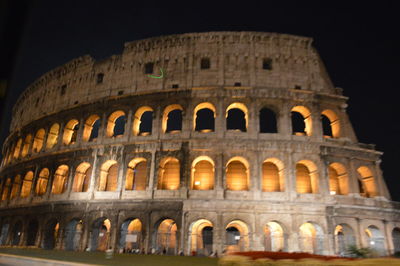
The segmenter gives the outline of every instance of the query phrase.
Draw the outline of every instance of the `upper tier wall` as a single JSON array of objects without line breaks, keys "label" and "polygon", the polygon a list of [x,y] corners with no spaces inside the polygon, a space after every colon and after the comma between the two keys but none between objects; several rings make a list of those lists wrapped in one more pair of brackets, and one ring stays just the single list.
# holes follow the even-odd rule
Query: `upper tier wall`
[{"label": "upper tier wall", "polygon": [[[89,56],[80,57],[52,70],[45,74],[27,88],[19,98],[13,109],[13,115],[10,128],[11,132],[19,129],[30,122],[50,114],[64,110],[80,104],[86,104],[107,97],[123,94],[140,94],[162,90],[171,89],[174,84],[178,85],[177,90],[201,86],[232,86],[239,82],[242,86],[290,89],[299,86],[303,89],[311,90],[331,94],[339,94],[333,86],[316,50],[311,46],[312,38],[272,33],[250,32],[209,32],[164,36],[126,43],[122,55],[114,55],[107,59],[97,62]],[[165,77],[161,79],[148,78],[144,71],[144,65],[148,62],[154,62],[154,72],[158,75],[160,66],[165,71]],[[200,60],[205,57],[210,58],[210,69],[200,69]],[[272,70],[263,69],[263,59],[272,59]],[[104,74],[103,82],[98,84],[96,76],[100,73]]]}]

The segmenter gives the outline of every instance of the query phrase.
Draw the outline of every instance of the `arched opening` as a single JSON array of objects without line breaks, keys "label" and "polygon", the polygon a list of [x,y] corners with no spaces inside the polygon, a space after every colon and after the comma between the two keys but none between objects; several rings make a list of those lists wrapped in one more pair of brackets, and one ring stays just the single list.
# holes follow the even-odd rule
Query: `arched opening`
[{"label": "arched opening", "polygon": [[39,225],[37,220],[31,220],[28,225],[27,232],[27,243],[26,241],[27,246],[34,246],[36,245],[36,241],[37,235],[39,229]]},{"label": "arched opening", "polygon": [[351,246],[356,245],[355,237],[353,229],[348,225],[346,224],[341,224],[336,226],[334,233],[335,237],[335,240],[336,254],[340,256],[345,256],[347,253],[348,248]]},{"label": "arched opening", "polygon": [[305,252],[313,254],[322,254],[323,250],[323,232],[320,226],[314,223],[309,222],[302,224],[300,227],[299,241],[300,251]]},{"label": "arched opening", "polygon": [[158,184],[157,189],[164,190],[175,190],[179,189],[180,183],[180,164],[178,159],[172,157],[168,157],[163,159],[160,163],[159,173]]},{"label": "arched opening", "polygon": [[11,178],[7,178],[3,186],[2,197],[2,201],[8,200],[7,199],[8,195],[10,191],[11,185]]},{"label": "arched opening", "polygon": [[32,171],[28,171],[25,176],[22,185],[20,195],[21,198],[25,198],[29,196],[31,191],[33,178],[34,174]]},{"label": "arched opening", "polygon": [[37,193],[35,194],[40,196],[45,194],[46,193],[49,176],[49,171],[47,168],[43,168],[39,174],[38,180],[37,181],[35,191]]},{"label": "arched opening", "polygon": [[312,123],[311,114],[309,110],[306,107],[302,106],[296,106],[292,108],[291,112],[292,126],[292,130],[294,135],[303,136],[311,136],[312,134]]},{"label": "arched opening", "polygon": [[97,115],[96,114],[89,116],[86,120],[84,125],[83,136],[83,141],[89,142],[94,141],[97,139],[100,125],[100,117]]},{"label": "arched opening", "polygon": [[93,251],[104,251],[110,248],[110,236],[111,222],[109,219],[105,218],[99,218],[94,222],[92,226],[91,239],[91,243],[90,250]]},{"label": "arched opening", "polygon": [[15,158],[19,158],[20,153],[22,144],[22,138],[18,139],[18,140],[14,149],[14,153],[13,157]]},{"label": "arched opening", "polygon": [[246,106],[244,104],[240,103],[231,103],[226,110],[226,120],[227,130],[231,130],[236,131],[245,132],[247,131],[248,123],[248,110]]},{"label": "arched opening", "polygon": [[329,182],[330,194],[333,195],[347,195],[349,191],[348,184],[348,175],[346,169],[342,164],[338,163],[331,163],[328,168]]},{"label": "arched opening", "polygon": [[[83,231],[83,221],[80,219],[75,218],[70,221],[67,225],[65,229],[65,250],[76,251],[82,250],[81,249],[80,245],[81,243],[81,239]],[[99,236],[99,231],[97,231],[97,236]]]},{"label": "arched opening", "polygon": [[142,191],[146,190],[147,182],[147,162],[145,158],[135,158],[129,162],[126,177],[125,186],[125,190],[137,190]]},{"label": "arched opening", "polygon": [[374,177],[371,170],[367,167],[366,166],[362,166],[357,169],[357,171],[359,175],[359,179],[361,183],[362,190],[360,190],[360,194],[365,197],[370,198],[377,196],[378,196],[378,193]]},{"label": "arched opening", "polygon": [[51,219],[51,220],[47,222],[45,229],[44,227],[43,238],[42,247],[45,249],[54,249],[56,245],[57,239],[58,238],[59,224],[57,220],[55,219]]},{"label": "arched opening", "polygon": [[69,171],[69,167],[66,165],[62,165],[58,167],[54,175],[53,183],[52,185],[52,189],[51,193],[54,194],[61,194],[65,192],[66,191],[68,175]]},{"label": "arched opening", "polygon": [[324,137],[328,137],[339,138],[340,136],[340,121],[336,113],[331,110],[327,109],[328,110],[324,110],[321,114],[323,134]]},{"label": "arched opening", "polygon": [[20,192],[21,182],[21,177],[22,176],[18,175],[16,177],[15,175],[13,182],[11,190],[10,199],[13,199],[17,197],[18,195],[19,190]]},{"label": "arched opening", "polygon": [[134,116],[133,127],[133,132],[134,136],[146,136],[151,134],[152,130],[153,112],[154,112],[152,108],[148,106],[144,106],[139,108],[136,112]]},{"label": "arched opening", "polygon": [[141,251],[142,247],[142,222],[138,219],[128,219],[121,225],[120,240],[119,247],[124,250],[122,251],[125,253],[138,253]]},{"label": "arched opening", "polygon": [[366,230],[365,228],[365,233],[367,237],[367,245],[375,252],[379,255],[382,256],[386,255],[385,248],[385,243],[384,245],[385,240],[383,235],[382,233],[376,226],[370,225]]},{"label": "arched opening", "polygon": [[296,165],[296,187],[297,193],[318,193],[318,173],[315,164],[310,161],[306,160],[301,160],[303,161],[299,161]]},{"label": "arched opening", "polygon": [[231,222],[226,226],[225,231],[226,235],[225,242],[225,249],[228,254],[234,252],[240,251],[244,251],[248,250],[249,246],[249,233],[248,226],[243,222],[239,220],[236,220]]},{"label": "arched opening", "polygon": [[194,190],[210,190],[214,189],[214,184],[215,180],[214,175],[214,163],[212,159],[206,156],[200,156],[193,161],[192,166],[191,176],[192,178],[191,185],[191,189]]},{"label": "arched opening", "polygon": [[123,136],[125,129],[125,125],[126,119],[125,112],[119,110],[114,112],[109,116],[107,126],[106,132],[106,136],[110,138],[113,137]]},{"label": "arched opening", "polygon": [[79,126],[79,121],[75,119],[73,119],[68,122],[64,128],[63,140],[63,144],[66,145],[74,144],[76,142]]},{"label": "arched opening", "polygon": [[190,249],[191,253],[194,252],[198,255],[209,256],[213,251],[213,224],[208,220],[204,219],[200,219],[192,223],[190,227]]},{"label": "arched opening", "polygon": [[174,104],[166,107],[163,113],[162,126],[163,132],[166,133],[177,133],[181,131],[182,129],[182,117],[183,109],[180,105],[176,104]]},{"label": "arched opening", "polygon": [[274,251],[272,252],[282,251],[286,250],[285,238],[283,229],[281,225],[279,223],[275,222],[268,222],[264,227],[264,234],[265,238],[264,241],[265,251]]},{"label": "arched opening", "polygon": [[29,151],[30,145],[32,141],[32,135],[30,134],[28,134],[25,139],[23,146],[22,153],[21,152],[22,157],[25,157],[28,153],[29,155]]},{"label": "arched opening", "polygon": [[45,130],[43,129],[39,129],[36,133],[34,139],[34,141],[32,147],[32,151],[35,153],[40,152],[43,146],[43,142],[45,137]]},{"label": "arched opening", "polygon": [[90,163],[86,162],[82,162],[76,169],[74,179],[73,188],[73,192],[87,192],[90,184],[90,181],[92,170]]},{"label": "arched opening", "polygon": [[177,226],[174,220],[170,219],[164,219],[159,225],[156,232],[156,246],[155,244],[156,253],[161,254],[168,254],[173,255],[177,253],[178,242],[177,235]]},{"label": "arched opening", "polygon": [[275,112],[268,108],[262,108],[259,113],[260,133],[277,133],[277,123],[276,116]]},{"label": "arched opening", "polygon": [[283,171],[284,167],[282,162],[278,159],[274,158],[269,158],[263,162],[262,169],[262,191],[267,192],[276,192],[283,191],[285,190],[284,181],[284,175]]},{"label": "arched opening", "polygon": [[14,225],[12,230],[11,241],[11,245],[14,246],[18,246],[20,244],[22,233],[22,223],[21,221],[17,221]]},{"label": "arched opening", "polygon": [[211,103],[205,102],[197,105],[194,110],[194,120],[193,118],[194,125],[193,127],[196,131],[205,133],[209,132],[213,132],[215,129],[215,123],[216,111],[215,107]]},{"label": "arched opening", "polygon": [[247,161],[243,158],[239,157],[235,157],[228,161],[226,168],[226,186],[227,190],[239,191],[248,190],[249,188],[249,165]]},{"label": "arched opening", "polygon": [[395,253],[400,252],[400,228],[397,227],[393,229],[392,233],[393,249],[393,253]]},{"label": "arched opening", "polygon": [[0,241],[0,245],[6,245],[7,237],[8,239],[9,229],[9,223],[3,223],[1,228]]},{"label": "arched opening", "polygon": [[51,127],[48,134],[47,139],[46,148],[49,149],[53,148],[57,143],[58,142],[58,138],[60,126],[58,123],[54,123]]},{"label": "arched opening", "polygon": [[101,168],[100,171],[100,178],[98,191],[116,191],[117,187],[118,179],[118,170],[119,166],[117,162],[113,160],[109,160],[104,163],[103,163]]}]

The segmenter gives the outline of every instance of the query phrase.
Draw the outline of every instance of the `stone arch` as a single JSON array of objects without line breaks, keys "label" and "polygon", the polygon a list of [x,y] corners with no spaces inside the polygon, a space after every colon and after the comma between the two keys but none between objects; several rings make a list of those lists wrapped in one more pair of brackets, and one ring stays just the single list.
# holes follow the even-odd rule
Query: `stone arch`
[{"label": "stone arch", "polygon": [[2,224],[0,234],[0,245],[6,245],[9,234],[10,225],[9,221],[3,221]]},{"label": "stone arch", "polygon": [[10,199],[13,199],[18,197],[18,192],[20,191],[21,183],[21,174],[20,176],[19,174],[14,177],[12,186],[10,195]]},{"label": "stone arch", "polygon": [[329,186],[330,194],[333,195],[347,195],[349,192],[349,187],[348,176],[345,166],[340,163],[334,162],[329,165],[328,170],[329,182]]},{"label": "stone arch", "polygon": [[6,180],[5,178],[5,181],[3,185],[2,196],[2,201],[8,200],[7,199],[8,195],[10,191],[12,183],[11,178],[7,178]]},{"label": "stone arch", "polygon": [[79,218],[74,218],[70,220],[65,228],[65,236],[64,240],[65,250],[77,251],[81,250],[81,242],[83,231],[84,224],[82,220]]},{"label": "stone arch", "polygon": [[33,171],[28,171],[25,175],[24,179],[23,180],[20,195],[21,198],[25,198],[29,196],[31,192],[32,184],[34,175]]},{"label": "stone arch", "polygon": [[49,149],[53,148],[57,143],[58,142],[58,138],[59,134],[60,126],[58,123],[54,123],[51,127],[50,129],[47,137],[46,148]]},{"label": "stone arch", "polygon": [[37,153],[40,152],[43,146],[43,144],[46,132],[45,131],[42,127],[41,129],[40,129],[36,132],[32,146],[32,151],[33,153]]},{"label": "stone arch", "polygon": [[245,251],[249,249],[249,229],[247,225],[247,224],[240,220],[234,220],[232,221],[226,225],[225,230],[225,250],[229,253],[239,251]]},{"label": "stone arch", "polygon": [[73,119],[69,121],[68,122],[64,127],[63,140],[63,144],[66,145],[74,144],[76,142],[77,138],[78,131],[79,127],[79,122],[77,119]]},{"label": "stone arch", "polygon": [[154,244],[155,252],[159,254],[169,254],[173,255],[177,253],[178,243],[178,239],[177,234],[178,230],[176,222],[173,219],[167,218],[161,220],[155,224],[156,231],[155,229],[155,240]]},{"label": "stone arch", "polygon": [[27,237],[26,244],[28,246],[34,246],[36,245],[36,241],[39,230],[39,224],[37,220],[35,219],[31,219],[28,224],[26,233]]},{"label": "stone arch", "polygon": [[175,190],[179,189],[180,185],[180,163],[178,159],[173,157],[167,157],[160,161],[159,174],[157,189],[168,190]]},{"label": "stone arch", "polygon": [[287,242],[286,244],[287,239],[285,237],[285,233],[283,228],[281,224],[275,221],[272,221],[267,223],[264,227],[264,245],[265,251],[271,251],[275,252],[279,251],[283,251],[287,249]]},{"label": "stone arch", "polygon": [[72,191],[75,192],[87,192],[90,184],[90,181],[92,170],[91,164],[87,162],[83,162],[78,165],[78,166],[75,171],[74,181],[73,184]]},{"label": "stone arch", "polygon": [[369,225],[365,230],[365,233],[367,237],[367,245],[374,251],[379,255],[381,256],[385,255],[385,239],[383,234],[379,228],[373,225]]},{"label": "stone arch", "polygon": [[399,227],[395,227],[394,229],[393,227],[392,234],[393,249],[393,253],[397,253],[400,252],[400,229]]},{"label": "stone arch", "polygon": [[49,178],[50,173],[48,169],[49,168],[43,168],[40,172],[37,180],[35,189],[36,195],[38,195],[40,196],[45,194],[47,189],[47,186]]},{"label": "stone arch", "polygon": [[23,156],[21,157],[25,157],[29,154],[29,150],[32,140],[32,135],[30,134],[28,134],[25,138],[23,146],[21,155]]},{"label": "stone arch", "polygon": [[100,124],[100,116],[96,114],[92,114],[94,115],[90,115],[86,120],[84,126],[82,139],[86,142],[94,141],[98,136]]},{"label": "stone arch", "polygon": [[110,244],[111,222],[108,218],[102,217],[95,220],[92,225],[92,229],[90,241],[90,250],[93,251],[104,251],[110,248]]},{"label": "stone arch", "polygon": [[295,106],[291,109],[292,125],[293,134],[303,136],[303,135],[310,136],[312,135],[312,122],[311,113],[307,107],[303,106]]},{"label": "stone arch", "polygon": [[137,218],[128,218],[122,223],[120,231],[120,235],[119,248],[126,252],[131,253],[129,252],[136,251],[137,254],[138,253],[142,250],[142,238],[143,238],[142,234],[143,226],[141,221]]},{"label": "stone arch", "polygon": [[135,158],[133,159],[129,162],[127,171],[126,175],[125,186],[125,190],[137,190],[142,191],[146,190],[147,184],[147,161],[145,158],[139,157],[140,158]]},{"label": "stone arch", "polygon": [[285,190],[284,170],[284,166],[282,161],[276,158],[268,158],[263,162],[262,167],[262,191],[267,192],[281,192]]},{"label": "stone arch", "polygon": [[23,224],[21,220],[17,220],[14,224],[12,228],[11,235],[10,243],[12,246],[16,246],[20,245],[22,233],[23,231]]},{"label": "stone arch", "polygon": [[17,142],[16,143],[14,150],[14,152],[13,156],[15,159],[19,158],[22,145],[22,138],[19,138]]},{"label": "stone arch", "polygon": [[340,256],[345,256],[349,247],[353,245],[356,245],[356,241],[354,232],[353,228],[349,225],[343,223],[336,226],[334,231],[335,243],[335,253]]},{"label": "stone arch", "polygon": [[259,117],[260,133],[278,133],[277,126],[277,121],[275,112],[271,109],[267,107],[263,107],[259,112]]},{"label": "stone arch", "polygon": [[323,136],[326,137],[340,138],[341,129],[339,117],[337,116],[335,112],[329,109],[325,109],[321,114],[322,118],[325,117],[329,123],[330,124],[324,124],[324,122],[322,123],[323,129]]},{"label": "stone arch", "polygon": [[121,136],[124,134],[125,128],[126,115],[124,111],[120,110],[113,112],[108,118],[107,126],[106,131],[106,136],[110,138],[112,137],[116,137]]},{"label": "stone arch", "polygon": [[193,128],[195,131],[204,132],[202,133],[213,132],[215,129],[215,125],[216,109],[214,105],[208,102],[204,102],[199,104],[194,108],[193,119]]},{"label": "stone arch", "polygon": [[321,227],[317,224],[313,222],[305,222],[307,223],[302,224],[299,229],[299,246],[301,251],[304,252],[315,254],[322,254],[324,247],[323,243],[324,243],[323,231]]},{"label": "stone arch", "polygon": [[151,107],[147,106],[143,106],[139,108],[138,109],[134,115],[133,126],[133,135],[136,136],[146,136],[151,134],[152,130],[152,123],[154,110]]},{"label": "stone arch", "polygon": [[190,253],[194,252],[198,255],[208,256],[214,251],[213,244],[213,227],[214,227],[212,222],[206,219],[200,219],[191,223],[189,229],[189,239]]},{"label": "stone arch", "polygon": [[250,176],[249,165],[248,161],[242,157],[237,156],[232,158],[227,162],[226,167],[226,189],[229,190],[239,191],[242,190],[249,190],[249,182]]},{"label": "stone arch", "polygon": [[215,177],[215,166],[214,162],[210,157],[206,156],[199,156],[193,161],[191,169],[191,190],[210,190],[214,189]]},{"label": "stone arch", "polygon": [[164,109],[162,120],[162,129],[164,133],[176,133],[181,131],[182,129],[182,118],[183,108],[181,105],[177,104],[173,104],[168,106]]},{"label": "stone arch", "polygon": [[43,235],[42,248],[47,249],[54,249],[56,245],[57,239],[58,238],[59,224],[58,220],[53,218],[48,221],[47,222],[45,227],[43,231]]},{"label": "stone arch", "polygon": [[60,165],[55,172],[53,179],[51,194],[61,194],[65,192],[66,190],[68,178],[69,171],[69,167],[66,165]]},{"label": "stone arch", "polygon": [[296,189],[297,193],[312,193],[314,194],[319,192],[318,175],[318,170],[316,166],[312,161],[308,160],[302,160],[296,163]]},{"label": "stone arch", "polygon": [[227,130],[233,130],[237,131],[246,132],[248,128],[248,111],[247,106],[242,103],[236,102],[229,105],[226,110],[226,124]]},{"label": "stone arch", "polygon": [[118,178],[118,172],[119,166],[116,160],[108,160],[102,164],[100,171],[100,177],[98,190],[101,191],[115,191],[117,190]]},{"label": "stone arch", "polygon": [[369,167],[365,166],[362,166],[357,169],[357,171],[359,175],[359,179],[361,182],[362,187],[361,188],[360,194],[365,197],[371,198],[377,196],[378,196],[378,190],[377,190],[375,178],[372,172]]}]

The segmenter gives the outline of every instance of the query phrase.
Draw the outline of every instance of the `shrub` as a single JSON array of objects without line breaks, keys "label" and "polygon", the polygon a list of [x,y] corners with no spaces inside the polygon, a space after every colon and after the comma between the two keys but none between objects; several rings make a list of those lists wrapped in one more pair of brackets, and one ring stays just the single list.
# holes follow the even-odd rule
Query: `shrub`
[{"label": "shrub", "polygon": [[372,250],[369,248],[359,248],[355,245],[351,245],[347,248],[347,252],[351,257],[362,258],[366,258],[371,257],[372,253]]}]

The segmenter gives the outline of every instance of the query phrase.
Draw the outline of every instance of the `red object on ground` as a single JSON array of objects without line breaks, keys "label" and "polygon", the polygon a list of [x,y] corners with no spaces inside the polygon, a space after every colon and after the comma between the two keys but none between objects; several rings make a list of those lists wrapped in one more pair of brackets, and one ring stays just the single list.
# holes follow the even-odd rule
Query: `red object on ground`
[{"label": "red object on ground", "polygon": [[330,256],[319,255],[307,253],[299,253],[279,252],[257,251],[250,251],[248,252],[236,252],[232,254],[234,255],[247,256],[254,260],[259,259],[266,258],[274,260],[287,259],[292,259],[297,260],[306,258],[310,258],[324,260],[344,259],[353,260],[357,260],[354,258],[346,258],[342,257]]}]

